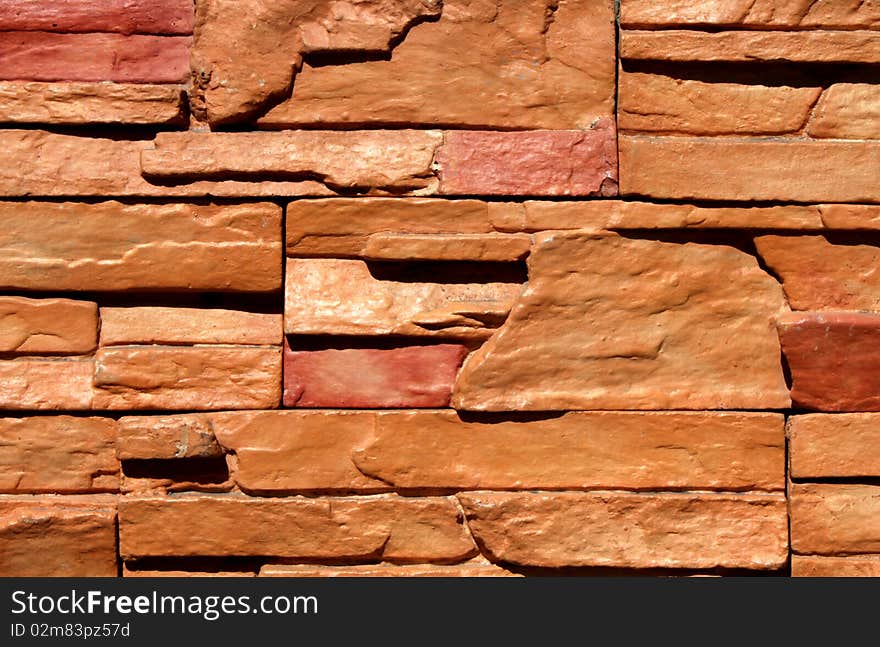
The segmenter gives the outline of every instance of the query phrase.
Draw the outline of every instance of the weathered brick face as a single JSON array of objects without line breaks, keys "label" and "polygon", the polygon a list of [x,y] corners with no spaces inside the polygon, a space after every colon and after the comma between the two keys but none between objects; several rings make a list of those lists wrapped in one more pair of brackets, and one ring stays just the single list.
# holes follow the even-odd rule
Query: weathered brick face
[{"label": "weathered brick face", "polygon": [[29,0],[0,7],[0,576],[495,576],[617,573],[877,576],[880,572],[880,15],[877,3],[839,0],[569,0],[160,0]]}]

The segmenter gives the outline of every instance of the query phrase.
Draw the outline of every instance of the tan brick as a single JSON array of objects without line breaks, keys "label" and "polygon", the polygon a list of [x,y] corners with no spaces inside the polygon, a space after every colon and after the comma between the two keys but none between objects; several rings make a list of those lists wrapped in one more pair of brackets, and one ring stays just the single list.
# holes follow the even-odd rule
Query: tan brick
[{"label": "tan brick", "polygon": [[789,445],[791,478],[798,479],[846,477],[880,477],[880,413],[855,413],[830,415],[822,414],[796,415],[789,419]]},{"label": "tan brick", "polygon": [[6,353],[31,354],[53,353],[57,355],[66,354],[84,354],[93,351],[97,347],[98,325],[98,311],[96,303],[63,299],[34,299],[22,297],[0,297],[0,352]]},{"label": "tan brick", "polygon": [[462,564],[448,565],[422,564],[416,565],[401,565],[387,564],[340,566],[308,565],[265,565],[260,570],[259,577],[430,577],[505,577],[516,576],[515,574],[491,563],[466,562]]},{"label": "tan brick", "polygon": [[873,555],[842,557],[824,557],[792,555],[791,560],[792,577],[880,577],[880,555]]},{"label": "tan brick", "polygon": [[82,410],[91,408],[93,395],[92,378],[94,371],[94,361],[91,357],[61,359],[57,358],[24,357],[10,360],[0,360],[0,409],[13,410]]},{"label": "tan brick", "polygon": [[789,487],[791,526],[791,548],[795,553],[825,555],[842,555],[880,552],[880,487],[869,485],[843,484],[795,484]]},{"label": "tan brick", "polygon": [[857,84],[841,83],[832,85],[825,91],[815,109],[814,115],[807,131],[811,137],[845,139],[880,139],[880,87],[872,84]]},{"label": "tan brick", "polygon": [[212,344],[279,345],[282,340],[282,316],[278,314],[268,314],[212,308],[152,307],[102,307],[101,312],[101,346],[135,344]]},{"label": "tan brick", "polygon": [[136,459],[213,458],[223,456],[223,451],[215,438],[211,419],[204,414],[188,414],[184,415],[152,416],[126,416],[119,419],[117,429],[117,455],[121,460]]}]

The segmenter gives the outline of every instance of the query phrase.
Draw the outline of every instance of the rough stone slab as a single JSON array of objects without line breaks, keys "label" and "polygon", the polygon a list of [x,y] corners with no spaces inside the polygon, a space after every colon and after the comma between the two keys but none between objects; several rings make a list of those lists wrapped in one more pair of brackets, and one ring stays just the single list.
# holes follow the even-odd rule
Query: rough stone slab
[{"label": "rough stone slab", "polygon": [[880,313],[880,247],[872,245],[835,244],[823,236],[781,236],[771,235],[756,237],[755,242],[758,252],[766,264],[783,282],[783,289],[793,310],[854,310]]},{"label": "rough stone slab", "polygon": [[292,349],[285,343],[284,358],[284,385],[283,404],[288,407],[321,408],[414,408],[448,407],[455,378],[468,349],[459,344],[414,345],[385,348],[354,348]]},{"label": "rough stone slab", "polygon": [[98,123],[117,124],[167,124],[183,122],[183,93],[180,87],[161,85],[89,83],[82,82],[72,83],[13,82],[0,82],[0,123],[17,123],[88,124]]},{"label": "rough stone slab", "polygon": [[94,403],[96,409],[190,409],[195,410],[265,408],[274,408],[279,405],[281,393],[281,347],[212,346],[178,347],[170,346],[120,346],[99,349],[95,356],[94,384],[96,388]]},{"label": "rough stone slab", "polygon": [[106,32],[154,34],[191,34],[194,20],[193,3],[189,0],[88,0],[15,0],[0,5],[0,26],[4,31],[81,32]]},{"label": "rough stone slab", "polygon": [[115,497],[106,495],[41,498],[21,496],[0,496],[0,577],[115,577],[117,573],[116,534],[115,530],[116,508]]},{"label": "rough stone slab", "polygon": [[59,359],[55,358],[25,357],[8,360],[0,360],[0,410],[82,410],[91,408],[93,394],[92,385],[92,378],[94,370],[94,361],[91,357]]},{"label": "rough stone slab", "polygon": [[437,183],[433,168],[434,155],[444,137],[440,131],[391,130],[385,131],[299,131],[222,133],[188,132],[164,132],[157,135],[152,149],[145,149],[140,156],[144,176],[184,184],[195,179],[215,180],[231,176],[246,178],[263,175],[314,177],[332,189],[396,192],[419,191],[427,193],[435,193]]},{"label": "rough stone slab", "polygon": [[119,465],[115,455],[116,424],[114,420],[106,418],[62,416],[41,416],[20,418],[0,418],[0,493],[56,493],[116,491],[119,484]]},{"label": "rough stone slab", "polygon": [[189,52],[192,42],[191,36],[124,35],[103,33],[67,34],[22,31],[18,32],[0,32],[0,80],[67,81],[110,81],[126,83],[185,83],[189,77]]},{"label": "rough stone slab", "polygon": [[140,344],[209,344],[280,345],[282,340],[282,315],[239,311],[216,308],[146,307],[104,307],[100,309],[101,323],[100,342],[102,346]]},{"label": "rough stone slab", "polygon": [[695,27],[726,26],[798,28],[853,28],[880,29],[880,8],[875,3],[857,0],[665,0],[661,3],[651,0],[621,0],[621,24],[626,27],[646,27],[691,26]]},{"label": "rough stone slab", "polygon": [[819,209],[822,220],[827,229],[852,230],[880,230],[880,205],[861,205],[831,204],[829,205],[820,205]]},{"label": "rough stone slab", "polygon": [[880,315],[851,312],[827,312],[823,313],[794,313],[781,317],[779,323],[779,337],[786,360],[790,368],[792,383],[791,396],[794,403],[804,408],[822,411],[880,411]]},{"label": "rough stone slab", "polygon": [[260,499],[235,495],[183,495],[170,498],[166,497],[122,498],[119,505],[120,553],[124,559],[152,556],[251,556],[320,559],[382,559],[396,563],[417,562],[455,563],[474,556],[476,548],[452,499],[439,497],[404,498],[393,495],[362,497]]},{"label": "rough stone slab", "polygon": [[809,119],[812,108],[821,94],[821,88],[753,85],[731,83],[710,83],[697,80],[681,79],[656,74],[620,72],[618,126],[623,132],[643,132],[659,134],[716,135],[776,135],[796,133],[803,129]]},{"label": "rough stone slab", "polygon": [[476,200],[451,200],[435,198],[388,198],[366,197],[358,198],[305,199],[290,202],[286,208],[286,236],[287,254],[295,256],[360,257],[370,235],[381,232],[436,234],[471,234],[493,232],[490,222],[488,203]]},{"label": "rough stone slab", "polygon": [[791,548],[795,553],[825,555],[836,555],[880,553],[880,487],[871,485],[841,484],[796,484],[790,484]]},{"label": "rough stone slab", "polygon": [[292,96],[259,120],[261,126],[278,127],[325,124],[382,126],[399,124],[438,125],[455,128],[586,129],[596,118],[613,116],[615,47],[614,8],[611,0],[591,0],[587,2],[552,2],[548,0],[509,0],[499,3],[445,0],[439,21],[415,25],[393,49],[389,59],[316,67],[305,64],[296,77]]},{"label": "rough stone slab", "polygon": [[636,136],[623,135],[619,138],[621,194],[687,200],[783,201],[800,202],[880,202],[875,171],[880,165],[880,142],[819,141],[759,139],[734,139]]},{"label": "rough stone slab", "polygon": [[656,60],[676,62],[702,61],[709,62],[757,62],[861,63],[870,64],[880,63],[880,33],[873,31],[736,31],[708,32],[684,30],[663,30],[655,31],[623,30],[621,34],[620,57],[625,60]]},{"label": "rough stone slab", "polygon": [[852,139],[880,139],[880,87],[873,84],[855,84],[842,83],[832,85],[823,94],[815,109],[813,118],[807,131],[809,136],[819,138]]},{"label": "rough stone slab", "polygon": [[591,493],[522,493],[476,492],[457,495],[464,509],[470,529],[490,560],[527,566],[552,567],[580,566],[642,568],[741,568],[767,570],[781,568],[788,560],[788,536],[786,502],[783,494],[753,494],[667,493],[638,494],[607,491]]},{"label": "rough stone slab", "polygon": [[518,575],[488,562],[482,563],[466,562],[462,564],[447,565],[423,564],[402,565],[386,564],[341,566],[268,564],[263,566],[258,573],[260,577],[423,577],[514,577]]},{"label": "rough stone slab", "polygon": [[368,238],[363,250],[362,257],[369,260],[427,261],[470,261],[513,262],[521,260],[529,253],[531,242],[529,236],[510,234],[418,234],[375,233]]},{"label": "rough stone slab", "polygon": [[490,336],[508,313],[512,302],[522,288],[518,283],[489,282],[485,283],[434,283],[373,275],[370,265],[361,260],[321,259],[289,259],[286,272],[285,329],[286,334],[389,335],[433,336],[483,339]]},{"label": "rough stone slab", "polygon": [[204,414],[188,414],[184,415],[152,416],[125,416],[119,419],[117,425],[116,452],[119,460],[137,459],[217,458],[223,455],[223,450],[216,440],[210,419]]},{"label": "rough stone slab", "polygon": [[873,555],[842,557],[824,557],[792,555],[791,560],[791,577],[880,577],[880,555]]},{"label": "rough stone slab", "polygon": [[42,353],[65,354],[84,354],[93,351],[97,347],[98,325],[98,305],[92,302],[64,299],[35,299],[20,297],[0,296],[0,352],[26,354]]},{"label": "rough stone slab", "polygon": [[880,477],[880,414],[864,413],[830,415],[822,414],[796,415],[789,419],[789,430],[790,476],[794,479],[855,477]]},{"label": "rough stone slab", "polygon": [[617,164],[616,133],[612,119],[599,119],[588,130],[574,131],[497,132],[491,131],[450,131],[445,134],[444,143],[437,153],[436,165],[440,179],[440,193],[455,195],[508,195],[587,196],[591,195],[612,196],[617,194]]},{"label": "rough stone slab", "polygon": [[459,374],[451,402],[456,409],[485,411],[597,409],[744,409],[787,408],[790,402],[784,380],[774,320],[786,308],[780,285],[760,269],[755,258],[729,246],[630,239],[616,234],[577,231],[538,233],[529,260],[529,281],[504,324],[486,344],[469,356]]},{"label": "rough stone slab", "polygon": [[41,290],[129,290],[138,289],[269,291],[281,287],[281,208],[272,204],[205,206],[182,204],[152,205],[126,205],[116,202],[94,203],[0,202],[0,287],[8,289]]}]

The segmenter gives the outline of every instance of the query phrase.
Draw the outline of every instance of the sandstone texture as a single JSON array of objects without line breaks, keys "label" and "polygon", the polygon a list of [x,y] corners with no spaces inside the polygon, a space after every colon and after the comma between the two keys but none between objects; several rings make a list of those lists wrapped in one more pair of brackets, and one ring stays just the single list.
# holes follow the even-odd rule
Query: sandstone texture
[{"label": "sandstone texture", "polygon": [[786,360],[790,368],[792,383],[791,395],[793,402],[802,407],[822,411],[880,411],[880,356],[878,352],[880,340],[880,315],[851,312],[829,312],[825,313],[793,313],[781,318],[779,324],[779,337]]},{"label": "sandstone texture", "polygon": [[529,262],[529,281],[499,332],[466,360],[455,386],[453,407],[469,410],[656,409],[783,408],[789,405],[773,321],[785,308],[780,286],[757,266],[755,259],[731,247],[631,239],[614,234],[579,232],[538,234]]},{"label": "sandstone texture", "polygon": [[694,569],[727,568],[776,569],[786,564],[788,533],[785,498],[782,494],[743,495],[696,493],[668,494],[640,494],[613,492],[579,493],[523,493],[475,492],[458,495],[474,537],[491,559],[513,564],[554,568],[575,566],[690,568]]},{"label": "sandstone texture", "polygon": [[123,416],[117,422],[116,451],[119,460],[136,459],[216,458],[223,455],[223,451],[216,440],[211,420],[204,414],[188,414],[165,416]]},{"label": "sandstone texture", "polygon": [[193,9],[191,0],[102,0],[98,2],[91,0],[16,0],[0,6],[0,25],[6,30],[51,32],[115,32],[127,34],[191,34],[193,25]]},{"label": "sandstone texture", "polygon": [[238,311],[216,308],[158,307],[104,307],[100,309],[101,327],[100,342],[102,346],[141,344],[173,344],[280,345],[282,338],[282,315]]},{"label": "sandstone texture", "polygon": [[411,499],[386,494],[368,498],[309,498],[263,499],[240,496],[181,495],[173,498],[158,497],[124,498],[119,503],[120,550],[123,558],[154,556],[241,556],[254,555],[291,558],[372,558],[398,563],[415,562],[455,563],[474,556],[476,549],[457,508],[449,498],[429,497]]},{"label": "sandstone texture", "polygon": [[791,572],[793,577],[880,577],[880,555],[840,557],[824,557],[792,555],[791,562]]},{"label": "sandstone texture", "polygon": [[458,370],[468,351],[466,347],[456,344],[439,344],[427,346],[405,346],[389,348],[334,348],[315,350],[301,350],[284,347],[284,406],[291,407],[346,408],[398,408],[445,407],[449,405],[452,389]]},{"label": "sandstone texture", "polygon": [[880,414],[864,413],[830,415],[822,414],[796,415],[789,419],[790,476],[794,479],[856,477],[880,477]]},{"label": "sandstone texture", "polygon": [[10,289],[47,290],[124,290],[141,289],[267,291],[280,288],[281,282],[281,209],[271,204],[208,206],[181,204],[155,205],[129,205],[111,201],[95,203],[0,202],[0,286]]},{"label": "sandstone texture", "polygon": [[97,347],[98,324],[98,311],[96,303],[66,299],[34,299],[22,297],[0,297],[0,353],[37,354],[45,353],[60,354],[84,354],[93,351]]},{"label": "sandstone texture", "polygon": [[400,565],[390,564],[338,566],[304,565],[265,565],[260,570],[259,577],[509,577],[515,574],[493,564],[466,562],[461,564],[447,565],[422,564],[416,565]]},{"label": "sandstone texture", "polygon": [[815,109],[813,118],[807,132],[811,137],[845,139],[880,139],[880,89],[877,85],[865,84],[840,83],[832,86],[825,92]]},{"label": "sandstone texture", "polygon": [[789,489],[791,525],[791,548],[795,553],[825,555],[840,555],[870,553],[880,553],[880,486],[853,484],[792,484]]},{"label": "sandstone texture", "polygon": [[152,578],[163,577],[174,578],[207,577],[218,578],[237,577],[255,577],[256,573],[252,572],[230,571],[208,571],[204,572],[196,571],[164,570],[153,570],[134,568],[131,564],[123,563],[122,576],[128,578]]},{"label": "sandstone texture", "polygon": [[832,204],[828,205],[820,205],[819,209],[822,220],[826,228],[830,229],[875,231],[880,229],[880,205],[859,205]]},{"label": "sandstone texture", "polygon": [[22,357],[14,359],[0,359],[0,409],[19,411],[36,410],[84,410],[90,408],[93,394],[92,379],[94,368],[94,360],[89,357],[78,358]]},{"label": "sandstone texture", "polygon": [[63,493],[116,491],[119,481],[119,467],[115,452],[116,426],[114,420],[103,418],[63,416],[41,416],[18,418],[0,418],[0,493]]},{"label": "sandstone texture", "polygon": [[500,234],[412,234],[375,233],[368,238],[363,250],[362,257],[369,260],[417,261],[421,260],[438,261],[466,261],[511,262],[522,260],[529,252],[532,240],[527,236]]}]

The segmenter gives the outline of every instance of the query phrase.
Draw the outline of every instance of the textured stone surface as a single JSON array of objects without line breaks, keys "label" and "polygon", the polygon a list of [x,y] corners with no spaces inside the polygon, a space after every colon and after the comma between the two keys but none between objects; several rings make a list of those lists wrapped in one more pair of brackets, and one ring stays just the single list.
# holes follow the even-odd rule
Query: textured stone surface
[{"label": "textured stone surface", "polygon": [[495,132],[489,131],[450,131],[445,134],[444,143],[436,155],[441,192],[445,194],[530,195],[594,195],[611,196],[617,194],[617,165],[616,132],[611,119],[600,119],[587,130],[573,131]]},{"label": "textured stone surface", "polygon": [[119,487],[119,465],[115,455],[116,424],[112,419],[88,417],[56,416],[41,416],[20,418],[0,418],[0,493],[19,493],[113,491]]},{"label": "textured stone surface", "polygon": [[0,575],[7,577],[111,577],[117,576],[115,522],[116,514],[114,497],[98,495],[94,496],[71,496],[48,499],[36,499],[32,497],[0,497]]},{"label": "textured stone surface", "polygon": [[183,93],[179,87],[159,85],[88,83],[48,83],[32,82],[0,82],[0,122],[79,124],[104,123],[149,124],[168,124],[182,121]]},{"label": "textured stone surface", "polygon": [[874,3],[861,0],[664,0],[663,4],[652,0],[621,0],[621,21],[624,26],[675,25],[708,26],[743,26],[761,28],[771,26],[783,28],[880,28],[880,8]]},{"label": "textured stone surface", "polygon": [[104,307],[100,309],[101,321],[100,341],[102,346],[130,344],[221,344],[280,345],[282,338],[282,316],[278,314],[267,314],[214,308],[146,307]]},{"label": "textured stone surface", "polygon": [[782,494],[749,495],[694,493],[637,494],[614,492],[580,493],[521,493],[475,492],[458,495],[472,532],[491,560],[523,565],[548,567],[589,566],[640,568],[729,568],[774,569],[782,567],[788,559],[786,502]]},{"label": "textured stone surface", "polygon": [[619,139],[621,195],[642,195],[656,198],[755,201],[832,202],[878,202],[875,168],[880,167],[880,143],[868,142],[816,141],[758,139],[731,139],[633,136],[622,135]]},{"label": "textured stone surface", "polygon": [[880,63],[880,31],[733,31],[709,32],[682,30],[641,31],[624,29],[621,33],[620,55],[622,59],[677,61],[743,62],[767,61],[774,62],[857,63]]},{"label": "textured stone surface", "polygon": [[821,88],[753,85],[681,79],[655,74],[621,72],[619,83],[619,101],[618,126],[621,131],[666,134],[713,135],[736,134],[775,135],[799,132],[804,127],[821,92]]},{"label": "textured stone surface", "polygon": [[156,34],[188,34],[192,32],[193,22],[193,9],[191,0],[102,0],[98,3],[93,0],[16,0],[0,5],[0,23],[4,30],[20,30],[72,32],[108,32]]},{"label": "textured stone surface", "polygon": [[846,312],[828,312],[824,313],[793,313],[781,318],[779,324],[779,336],[784,354],[790,369],[792,380],[791,396],[794,403],[802,407],[822,411],[880,411],[880,315]]},{"label": "textured stone surface", "polygon": [[126,205],[115,202],[94,203],[0,202],[0,285],[4,288],[38,290],[127,290],[131,289],[267,291],[279,288],[281,283],[281,209],[271,204],[204,206],[180,204],[156,205]]},{"label": "textured stone surface", "polygon": [[285,346],[284,359],[284,405],[289,407],[348,408],[399,408],[444,407],[449,405],[453,384],[459,368],[468,351],[466,347],[456,344],[440,344],[427,346],[403,346],[388,348],[354,348],[298,349]]},{"label": "textured stone surface", "polygon": [[9,360],[0,360],[0,409],[15,410],[79,410],[88,409],[92,402],[92,377],[94,369],[94,361],[90,358],[72,358],[66,359],[25,357]]},{"label": "textured stone surface", "polygon": [[509,262],[521,260],[529,253],[531,242],[530,237],[506,234],[412,234],[376,233],[369,237],[364,247],[362,256],[367,259],[376,260],[389,260],[482,261]]},{"label": "textured stone surface", "polygon": [[824,138],[855,139],[880,139],[880,87],[872,84],[857,84],[841,83],[832,85],[823,95],[815,110],[813,118],[808,129],[808,134],[813,137]]},{"label": "textured stone surface", "polygon": [[310,131],[303,130],[267,133],[255,132],[229,133],[178,132],[159,133],[154,141],[154,147],[141,153],[142,170],[146,176],[184,183],[193,179],[218,179],[230,176],[248,178],[262,175],[295,177],[315,177],[331,189],[400,193],[411,191],[433,192],[437,183],[432,166],[435,152],[441,143],[443,136],[439,131],[398,130],[394,131]]},{"label": "textured stone surface", "polygon": [[422,273],[422,281],[410,275],[387,277],[374,274],[370,265],[359,260],[315,259],[288,259],[286,274],[285,329],[286,334],[382,335],[433,335],[472,338],[487,338],[504,319],[521,287],[518,283],[489,282],[485,283],[432,283],[430,274]]},{"label": "textured stone surface", "polygon": [[367,498],[310,498],[262,499],[239,496],[182,495],[174,498],[124,498],[119,505],[120,554],[125,558],[149,556],[256,556],[296,558],[368,558],[399,562],[424,562],[454,563],[473,556],[476,549],[452,500],[438,497],[408,498],[386,495]]},{"label": "textured stone surface", "polygon": [[869,553],[880,553],[880,487],[871,485],[839,484],[792,484],[789,489],[791,525],[791,547],[793,552],[805,554],[838,555]]},{"label": "textured stone surface", "polygon": [[596,117],[609,117],[613,114],[615,41],[613,1],[605,0],[576,1],[506,0],[498,3],[445,0],[440,21],[416,25],[392,51],[390,59],[314,67],[306,64],[296,78],[292,96],[259,120],[262,125],[290,127],[307,124],[411,124],[479,128],[562,129],[588,128]]},{"label": "textured stone surface", "polygon": [[188,60],[192,39],[187,36],[173,36],[125,35],[102,33],[76,34],[63,34],[44,32],[8,32],[0,32],[0,80],[69,81],[111,81],[129,83],[184,83],[189,77]]},{"label": "textured stone surface", "polygon": [[880,313],[880,247],[873,245],[837,244],[822,236],[771,236],[759,236],[755,240],[757,249],[767,266],[782,279],[784,291],[793,310],[856,310]]},{"label": "textured stone surface", "polygon": [[791,555],[791,573],[793,577],[880,577],[880,555],[876,555],[841,557],[824,557]]},{"label": "textured stone surface", "polygon": [[35,299],[20,297],[0,297],[0,353],[22,353],[86,354],[97,347],[98,325],[98,311],[96,303],[66,299]]},{"label": "textured stone surface", "polygon": [[94,382],[96,389],[94,404],[96,408],[119,409],[186,409],[205,410],[216,409],[273,408],[279,405],[281,386],[281,347],[202,346],[190,347],[156,346],[121,346],[104,348],[96,352]]},{"label": "textured stone surface", "polygon": [[186,415],[154,416],[125,416],[119,419],[117,426],[116,450],[119,460],[134,459],[216,458],[223,455],[223,451],[215,438],[211,420],[206,414],[188,414]]},{"label": "textured stone surface", "polygon": [[731,247],[629,239],[617,235],[579,231],[568,233],[550,232],[538,235],[529,260],[529,281],[500,331],[466,360],[454,389],[453,407],[469,410],[490,410],[783,408],[789,406],[773,319],[785,308],[781,287],[757,266],[756,259]]},{"label": "textured stone surface", "polygon": [[825,228],[831,229],[852,230],[880,230],[880,205],[862,205],[830,204],[818,206]]},{"label": "textured stone surface", "polygon": [[790,474],[793,479],[811,478],[870,477],[880,476],[880,414],[857,413],[828,415],[822,414],[796,415],[789,419],[789,432]]},{"label": "textured stone surface", "polygon": [[448,565],[422,564],[412,565],[377,564],[373,565],[335,566],[311,565],[265,565],[260,570],[259,577],[509,577],[515,574],[491,563],[466,562],[462,564]]},{"label": "textured stone surface", "polygon": [[492,232],[487,203],[475,200],[450,200],[430,198],[367,198],[304,199],[288,203],[286,210],[286,237],[287,253],[296,256],[360,256],[370,235],[381,232],[436,234],[467,234]]},{"label": "textured stone surface", "polygon": [[199,91],[193,103],[194,110],[213,124],[240,121],[257,115],[272,103],[290,95],[291,86],[302,61],[302,54],[308,52],[364,50],[368,52],[389,51],[393,43],[416,21],[439,15],[443,4],[434,0],[369,0],[322,3],[306,0],[201,0],[196,7],[195,40],[192,67]]},{"label": "textured stone surface", "polygon": [[128,578],[154,578],[158,577],[179,578],[204,577],[255,577],[256,573],[252,572],[230,571],[192,571],[170,570],[152,570],[136,568],[130,563],[123,563],[122,576]]}]

